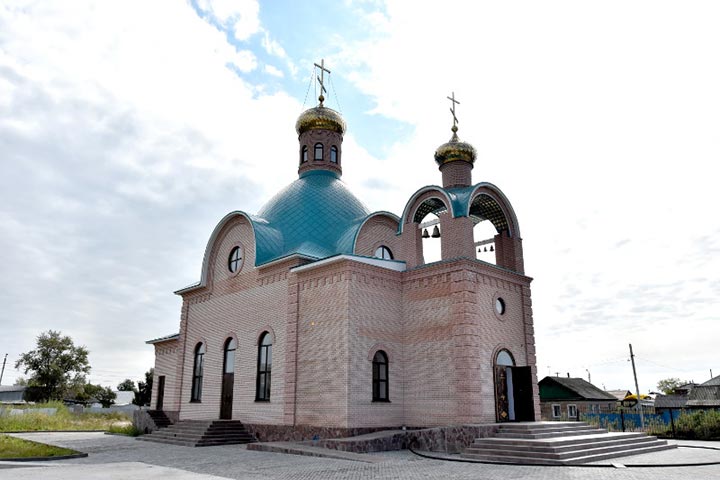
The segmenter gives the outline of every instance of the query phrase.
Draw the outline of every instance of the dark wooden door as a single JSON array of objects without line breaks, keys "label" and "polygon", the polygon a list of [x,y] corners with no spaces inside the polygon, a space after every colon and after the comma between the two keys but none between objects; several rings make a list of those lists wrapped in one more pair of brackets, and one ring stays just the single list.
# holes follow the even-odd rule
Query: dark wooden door
[{"label": "dark wooden door", "polygon": [[232,417],[233,389],[234,381],[234,373],[223,373],[221,401],[220,418],[223,419],[231,419]]},{"label": "dark wooden door", "polygon": [[165,376],[158,376],[158,383],[157,394],[156,409],[161,411],[163,408],[164,393],[165,383]]},{"label": "dark wooden door", "polygon": [[516,421],[534,421],[534,408],[531,367],[527,366],[523,367],[512,367],[512,379],[514,403],[515,414],[514,416]]}]

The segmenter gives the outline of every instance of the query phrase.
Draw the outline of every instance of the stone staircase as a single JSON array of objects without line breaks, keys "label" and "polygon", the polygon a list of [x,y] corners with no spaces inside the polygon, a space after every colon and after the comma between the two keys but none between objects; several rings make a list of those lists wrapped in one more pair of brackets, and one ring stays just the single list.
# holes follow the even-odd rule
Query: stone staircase
[{"label": "stone staircase", "polygon": [[150,434],[138,437],[139,440],[195,447],[240,444],[255,442],[256,440],[245,428],[241,421],[234,420],[219,420],[209,421],[185,420],[154,431]]},{"label": "stone staircase", "polygon": [[159,428],[165,428],[173,424],[172,423],[163,410],[147,410],[147,413],[151,418],[155,424]]},{"label": "stone staircase", "polygon": [[473,444],[465,449],[462,457],[488,462],[530,464],[580,464],[618,457],[648,453],[677,447],[644,433],[619,433],[593,427],[583,422],[529,422],[525,423],[502,424],[496,436],[476,439]]}]

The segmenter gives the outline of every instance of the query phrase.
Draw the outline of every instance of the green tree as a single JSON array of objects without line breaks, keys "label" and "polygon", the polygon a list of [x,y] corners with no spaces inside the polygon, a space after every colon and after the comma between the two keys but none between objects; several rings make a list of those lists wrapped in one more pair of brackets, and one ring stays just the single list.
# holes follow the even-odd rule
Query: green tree
[{"label": "green tree", "polygon": [[50,330],[39,335],[35,349],[22,354],[15,365],[15,369],[24,368],[24,374],[30,373],[27,384],[34,389],[37,401],[61,400],[72,383],[84,383],[85,375],[89,373],[91,368],[88,361],[88,351],[84,346],[76,347],[69,336],[62,336],[61,332]]},{"label": "green tree", "polygon": [[117,389],[119,391],[136,391],[135,382],[130,379],[126,379],[124,380],[118,384]]},{"label": "green tree", "polygon": [[153,367],[145,373],[145,381],[137,381],[138,389],[135,394],[135,397],[132,403],[139,406],[145,406],[150,404],[153,383],[154,369]]},{"label": "green tree", "polygon": [[87,405],[96,401],[106,408],[111,406],[116,398],[116,393],[109,387],[104,387],[100,385],[85,383],[84,385],[74,387],[76,388],[72,395],[74,400],[85,405]]},{"label": "green tree", "polygon": [[667,395],[672,394],[676,388],[689,382],[684,381],[678,378],[666,378],[668,379],[663,379],[658,382],[657,387],[661,392]]},{"label": "green tree", "polygon": [[102,407],[107,408],[114,404],[117,397],[116,393],[109,387],[100,387],[100,389],[96,392],[95,397]]}]

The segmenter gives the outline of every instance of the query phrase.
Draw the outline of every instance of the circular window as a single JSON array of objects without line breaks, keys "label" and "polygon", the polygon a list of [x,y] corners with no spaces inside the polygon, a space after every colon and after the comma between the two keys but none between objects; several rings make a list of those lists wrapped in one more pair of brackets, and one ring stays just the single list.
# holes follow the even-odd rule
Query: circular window
[{"label": "circular window", "polygon": [[495,301],[495,309],[497,313],[497,314],[502,315],[505,313],[506,307],[505,302],[502,298],[498,297]]},{"label": "circular window", "polygon": [[239,272],[242,267],[243,259],[243,251],[241,246],[235,246],[231,251],[228,258],[228,268],[231,273],[235,273]]},{"label": "circular window", "polygon": [[376,258],[388,260],[393,260],[394,258],[392,253],[390,249],[383,245],[376,249],[374,255]]}]

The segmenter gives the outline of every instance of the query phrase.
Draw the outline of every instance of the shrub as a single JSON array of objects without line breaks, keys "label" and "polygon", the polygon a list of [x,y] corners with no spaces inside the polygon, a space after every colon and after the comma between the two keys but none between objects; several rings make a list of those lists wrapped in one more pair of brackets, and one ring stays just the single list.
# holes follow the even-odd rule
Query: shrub
[{"label": "shrub", "polygon": [[126,435],[134,437],[138,436],[143,433],[134,426],[135,425],[129,424],[124,425],[111,425],[108,429],[109,433]]},{"label": "shrub", "polygon": [[704,440],[720,440],[720,411],[714,410],[709,410],[705,411],[701,410],[693,412],[685,412],[678,417],[675,421],[675,426],[676,436],[680,438]]}]

